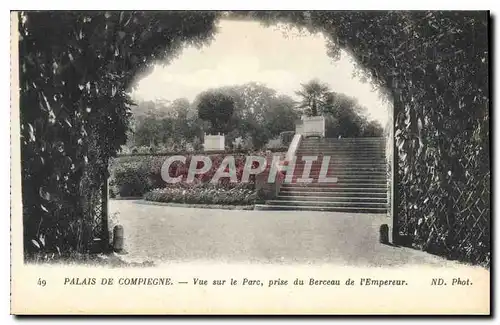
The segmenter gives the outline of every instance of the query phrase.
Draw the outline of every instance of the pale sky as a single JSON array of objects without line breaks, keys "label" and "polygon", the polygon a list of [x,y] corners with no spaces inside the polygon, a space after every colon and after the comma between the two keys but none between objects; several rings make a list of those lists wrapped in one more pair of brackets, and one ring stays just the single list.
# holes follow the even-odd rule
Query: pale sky
[{"label": "pale sky", "polygon": [[286,33],[273,26],[264,28],[259,22],[245,21],[221,20],[214,41],[201,49],[191,47],[185,48],[181,54],[167,66],[156,65],[152,73],[140,79],[137,90],[132,93],[135,98],[145,100],[165,99],[170,100],[185,97],[191,101],[201,92],[208,89],[223,86],[244,84],[248,82],[260,82],[277,91],[297,99],[295,91],[300,89],[300,84],[316,78],[328,84],[332,90],[358,99],[359,103],[367,108],[368,118],[380,121],[384,126],[388,119],[388,105],[379,98],[378,92],[373,92],[370,84],[362,82],[352,75],[354,68],[352,58],[346,52],[342,52],[341,58],[335,61],[326,55],[326,40],[322,34],[316,34],[292,32]]}]

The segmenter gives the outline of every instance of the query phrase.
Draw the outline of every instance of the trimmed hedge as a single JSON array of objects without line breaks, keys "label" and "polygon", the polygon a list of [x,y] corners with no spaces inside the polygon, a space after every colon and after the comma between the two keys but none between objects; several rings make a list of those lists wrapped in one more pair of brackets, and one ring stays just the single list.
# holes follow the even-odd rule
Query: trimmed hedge
[{"label": "trimmed hedge", "polygon": [[161,166],[165,158],[163,157],[158,157],[150,156],[148,157],[131,157],[114,159],[110,165],[110,191],[112,197],[117,195],[121,197],[140,196],[154,188],[163,187],[167,184],[161,179]]},{"label": "trimmed hedge", "polygon": [[[187,152],[178,151],[147,153],[143,152],[129,153],[124,153],[118,154],[118,159],[126,157],[155,157],[157,156],[162,157],[178,155],[217,155],[244,154],[248,155],[255,154],[255,150],[246,149],[242,149],[238,150],[216,150],[204,152]],[[288,148],[286,145],[276,147],[266,147],[264,150],[278,153],[281,152],[287,152]],[[290,143],[295,133],[294,131],[286,131],[288,132],[292,132],[291,138],[289,139]]]}]

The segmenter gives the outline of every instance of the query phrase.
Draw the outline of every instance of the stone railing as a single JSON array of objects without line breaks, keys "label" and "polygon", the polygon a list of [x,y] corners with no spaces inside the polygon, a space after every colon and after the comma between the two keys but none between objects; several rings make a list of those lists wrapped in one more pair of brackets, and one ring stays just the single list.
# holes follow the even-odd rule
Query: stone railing
[{"label": "stone railing", "polygon": [[302,139],[302,135],[300,134],[295,134],[290,145],[286,155],[285,159],[288,163],[290,161],[294,158],[297,151],[300,145],[300,143]]},{"label": "stone railing", "polygon": [[[276,154],[272,155],[268,155],[266,158],[267,162],[267,166],[265,171],[257,175],[255,180],[256,182],[256,189],[261,197],[265,199],[272,199],[276,197],[279,193],[282,184],[285,179],[282,177],[278,177],[279,171],[284,168],[282,166],[286,166],[295,158],[296,152],[300,145],[302,138],[302,134],[295,134],[289,147],[287,152],[283,157],[283,154],[279,155],[279,159],[275,158]],[[280,166],[277,166],[278,172],[276,177],[271,183],[268,179],[272,166],[273,162],[279,164]]]},{"label": "stone railing", "polygon": [[295,133],[298,134],[304,134],[304,124],[303,120],[300,120],[296,122],[295,129]]}]

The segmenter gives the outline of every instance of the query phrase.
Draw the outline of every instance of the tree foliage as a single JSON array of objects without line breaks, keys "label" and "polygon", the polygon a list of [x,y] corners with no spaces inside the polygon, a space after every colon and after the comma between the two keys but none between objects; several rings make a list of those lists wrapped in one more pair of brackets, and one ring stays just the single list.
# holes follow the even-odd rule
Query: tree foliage
[{"label": "tree foliage", "polygon": [[[281,132],[294,130],[298,114],[295,108],[295,101],[289,96],[277,94],[275,90],[258,83],[251,82],[241,85],[227,86],[209,90],[203,93],[212,93],[223,94],[230,97],[234,102],[234,110],[225,129],[226,135],[226,145],[232,146],[236,139],[240,139],[238,143],[246,147],[261,148],[272,138],[278,136]],[[214,132],[210,122],[205,123],[199,118],[197,113],[199,97],[191,104],[187,99],[177,99],[168,104],[161,101],[149,102],[141,102],[132,109],[133,131],[127,145],[132,146],[155,146],[170,148],[165,151],[176,151],[170,144],[193,143],[202,138],[204,133]],[[176,147],[182,150],[182,145]]]},{"label": "tree foliage", "polygon": [[233,114],[235,105],[232,97],[220,92],[207,91],[199,95],[196,100],[197,101],[198,115],[200,119],[210,121],[211,125],[210,133],[213,134],[223,133],[227,132],[229,126],[228,124]]},{"label": "tree foliage", "polygon": [[193,142],[195,137],[202,138],[203,132],[196,111],[192,104],[185,98],[180,98],[168,103],[160,100],[156,101],[139,102],[136,107],[132,108],[132,121],[133,123],[132,132],[126,144],[130,147],[144,146],[155,147],[171,143],[180,145],[180,142]]},{"label": "tree foliage", "polygon": [[322,108],[323,114],[326,118],[326,136],[335,138],[339,136],[344,137],[382,137],[384,130],[378,121],[368,121],[366,114],[366,108],[360,105],[356,99],[339,93],[329,92],[324,96],[326,104]]},{"label": "tree foliage", "polygon": [[231,127],[227,136],[227,140],[231,143],[236,138],[241,137],[251,143],[254,148],[260,148],[266,144],[270,139],[277,136],[284,131],[290,131],[295,129],[295,123],[298,118],[298,113],[295,108],[295,102],[291,97],[277,93],[276,90],[270,88],[263,84],[255,82],[250,82],[242,85],[228,86],[217,89],[231,96],[235,101],[235,112],[231,121]]},{"label": "tree foliage", "polygon": [[334,138],[339,136],[344,137],[367,137],[383,136],[383,127],[376,121],[368,121],[366,115],[366,108],[360,105],[356,99],[345,95],[331,91],[327,84],[317,79],[314,79],[304,84],[301,84],[301,89],[295,92],[302,98],[297,104],[297,107],[307,115],[311,116],[322,115],[326,118],[326,137]]},{"label": "tree foliage", "polygon": [[314,79],[305,84],[301,84],[302,88],[295,93],[302,98],[299,104],[299,108],[303,109],[306,114],[312,116],[316,116],[325,110],[326,110],[329,105],[330,89],[328,85],[316,79]]}]

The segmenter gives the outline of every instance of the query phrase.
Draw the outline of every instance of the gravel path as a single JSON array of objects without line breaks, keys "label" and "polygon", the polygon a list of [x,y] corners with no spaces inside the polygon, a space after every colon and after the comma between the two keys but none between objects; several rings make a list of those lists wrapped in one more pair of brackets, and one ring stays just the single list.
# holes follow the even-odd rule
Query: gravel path
[{"label": "gravel path", "polygon": [[383,223],[391,224],[391,220],[384,215],[376,214],[360,214],[325,212],[285,211],[255,211],[208,209],[173,207],[147,204],[134,200],[110,200],[110,213],[119,212],[118,220],[124,227],[125,232],[126,258],[131,260],[161,262],[201,261],[224,262],[279,263],[285,264],[332,263],[341,265],[364,266],[417,265],[445,265],[452,263],[443,259],[417,250],[383,245],[378,242],[378,228]]}]

